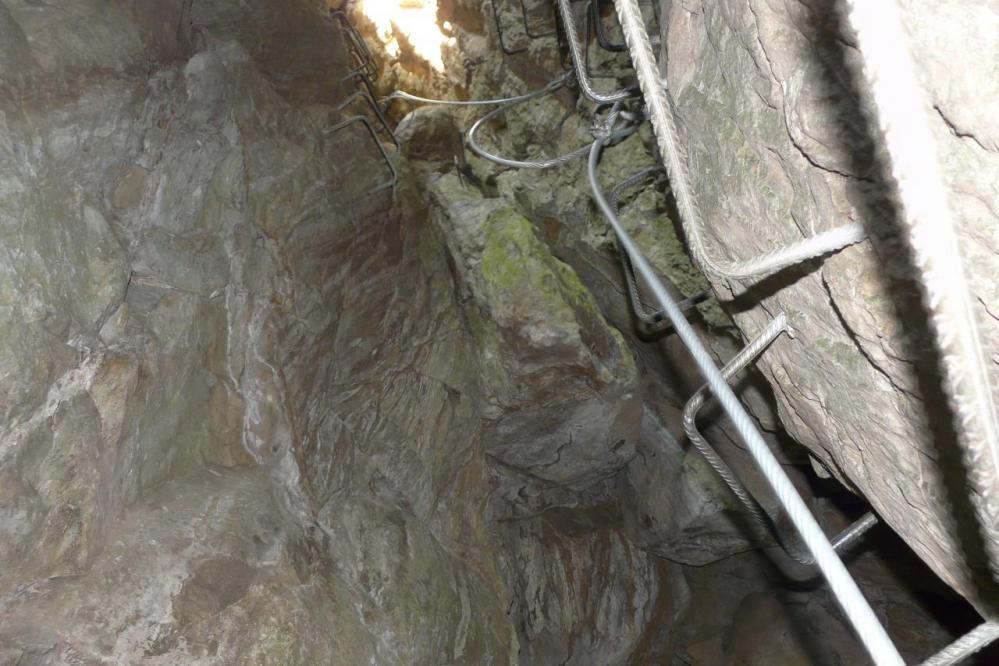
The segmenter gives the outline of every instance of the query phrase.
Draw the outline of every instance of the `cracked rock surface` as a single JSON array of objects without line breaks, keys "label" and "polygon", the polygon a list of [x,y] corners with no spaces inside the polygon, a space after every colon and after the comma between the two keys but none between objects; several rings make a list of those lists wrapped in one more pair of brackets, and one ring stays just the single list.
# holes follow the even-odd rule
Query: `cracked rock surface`
[{"label": "cracked rock surface", "polygon": [[[817,458],[823,468],[863,495],[939,576],[984,610],[999,597],[987,573],[967,498],[969,492],[943,400],[924,314],[907,256],[901,248],[882,165],[872,148],[865,95],[856,82],[857,53],[835,10],[825,3],[701,2],[695,0],[670,3],[662,58],[689,157],[692,186],[705,217],[707,244],[719,257],[746,258],[854,219],[863,222],[873,240],[847,249],[826,260],[764,281],[749,290],[753,305],[734,317],[742,330],[759,331],[776,311],[786,311],[798,336],[775,344],[758,364],[774,389],[783,426]],[[999,158],[993,134],[999,116],[988,90],[995,86],[999,19],[994,3],[971,0],[961,2],[901,3],[920,77],[936,111],[932,128],[939,146],[986,350],[994,363],[999,349],[997,231],[999,227]],[[966,20],[970,29],[949,29]],[[723,292],[739,285],[715,284]]]}]

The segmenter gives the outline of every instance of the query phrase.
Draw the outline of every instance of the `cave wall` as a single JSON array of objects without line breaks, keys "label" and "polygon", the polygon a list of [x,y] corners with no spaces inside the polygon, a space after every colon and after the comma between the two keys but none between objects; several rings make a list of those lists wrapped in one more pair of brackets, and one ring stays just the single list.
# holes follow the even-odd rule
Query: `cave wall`
[{"label": "cave wall", "polygon": [[401,130],[400,181],[394,193],[365,194],[387,175],[370,138],[357,125],[332,135],[324,130],[346,117],[334,107],[354,89],[339,79],[350,61],[322,2],[92,2],[70,4],[0,3],[3,142],[0,306],[9,325],[0,336],[0,531],[0,661],[20,663],[530,663],[538,659],[583,664],[663,655],[677,578],[665,563],[635,545],[614,502],[620,472],[634,457],[642,411],[631,349],[571,266],[558,258],[523,213],[460,182],[435,130],[453,138],[455,122]]},{"label": "cave wall", "polygon": [[[634,330],[613,240],[591,201],[582,160],[545,173],[498,168],[463,149],[461,135],[480,110],[392,108],[401,145],[397,191],[365,195],[386,174],[371,139],[356,126],[332,135],[323,131],[346,116],[334,109],[354,88],[340,79],[350,60],[321,3],[205,0],[48,3],[0,0],[0,307],[6,326],[0,333],[0,661],[29,664],[88,663],[660,663],[673,659],[774,663],[739,627],[759,615],[781,631],[780,654],[790,664],[815,656],[802,625],[845,637],[821,659],[855,663],[860,653],[830,596],[811,592],[789,596],[761,572],[732,498],[699,457],[684,446],[678,412],[699,381],[676,338],[644,339]],[[752,4],[770,31],[757,34],[740,6],[664,4],[670,74],[702,188],[738,187],[769,224],[757,235],[739,225],[719,234],[744,250],[779,238],[789,210],[803,233],[833,222],[834,202],[864,210],[864,181],[820,151],[842,140],[826,97],[796,107],[758,51],[808,60],[812,14]],[[923,532],[892,513],[901,482],[881,488],[859,472],[884,476],[885,458],[858,458],[838,442],[879,445],[908,434],[917,454],[929,454],[910,375],[885,371],[878,391],[845,391],[881,360],[856,333],[866,329],[896,366],[909,368],[890,337],[900,330],[871,247],[851,249],[764,300],[768,309],[787,307],[797,328],[823,344],[782,341],[767,355],[783,422],[837,476],[866,495],[951,583],[974,599],[972,584],[938,558],[957,552],[926,462],[923,495],[905,495],[944,531]],[[536,40],[522,58],[499,54],[488,4],[459,0],[441,3],[457,37],[445,76],[433,77],[409,54],[384,65],[379,86],[442,96],[493,97],[539,87],[562,72],[554,39]],[[567,89],[516,110],[484,129],[485,140],[503,154],[564,153],[591,141],[592,107]],[[650,186],[627,198],[622,217],[657,269],[685,296],[709,286],[688,260],[662,191]],[[873,558],[859,575],[877,589],[874,606],[895,630],[917,627],[904,646],[921,657],[948,637]],[[694,323],[721,360],[766,321],[753,300],[746,308],[703,304]],[[804,489],[803,449],[784,440],[764,378],[752,376],[739,387],[789,472]],[[606,152],[601,168],[607,185],[656,161],[648,128]],[[987,123],[952,99],[964,159],[987,143]],[[763,485],[724,420],[705,428],[754,488]],[[878,404],[876,427],[836,415]],[[626,58],[593,50],[595,67],[626,69]],[[800,384],[821,408],[790,402]],[[843,517],[809,496],[827,525]],[[519,4],[502,5],[503,20],[516,27]],[[975,189],[968,200],[989,201],[987,189]],[[778,132],[808,116],[806,129]],[[710,98],[730,109],[700,108]],[[867,283],[871,299],[852,298]]]},{"label": "cave wall", "polygon": [[[989,580],[961,466],[910,261],[900,240],[881,156],[873,148],[866,93],[859,84],[858,53],[834,3],[708,2],[682,0],[665,4],[662,62],[689,157],[692,186],[703,212],[709,252],[728,259],[747,258],[850,220],[861,220],[873,239],[825,259],[756,284],[715,283],[722,294],[735,294],[730,311],[747,335],[761,329],[777,311],[786,311],[797,336],[777,342],[759,364],[776,394],[781,420],[789,433],[811,451],[821,468],[857,490],[945,581],[984,609],[999,597]],[[995,134],[999,13],[994,2],[971,0],[960,2],[901,2],[919,74],[933,105],[932,119],[986,349],[993,367],[999,347],[997,231],[999,227],[999,159]]]},{"label": "cave wall", "polygon": [[363,196],[385,174],[371,140],[361,131],[323,132],[343,117],[331,106],[351,91],[337,81],[349,62],[320,2],[0,2],[0,311],[0,661],[4,663],[510,663],[518,648],[506,614],[508,600],[483,515],[487,488],[469,344],[459,324],[454,286],[443,244],[429,227],[422,198],[403,183],[396,196]]}]

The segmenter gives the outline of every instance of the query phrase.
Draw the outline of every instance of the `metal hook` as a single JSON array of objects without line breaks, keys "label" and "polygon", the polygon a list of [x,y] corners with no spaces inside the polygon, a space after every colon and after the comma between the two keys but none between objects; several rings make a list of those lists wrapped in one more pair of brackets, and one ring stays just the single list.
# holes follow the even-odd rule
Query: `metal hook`
[{"label": "metal hook", "polygon": [[[543,38],[553,36],[557,33],[557,28],[553,28],[547,32],[539,33],[535,33],[531,30],[527,7],[526,4],[526,0],[520,0],[525,32],[527,36],[533,39]],[[554,15],[553,11],[553,21],[555,21]]]},{"label": "metal hook", "polygon": [[386,152],[379,139],[375,129],[368,119],[364,116],[352,116],[324,130],[324,133],[331,135],[341,130],[354,123],[361,123],[366,129],[376,146],[384,162],[391,174],[389,180],[379,184],[366,192],[364,196],[369,196],[386,189],[392,189],[393,193],[398,180],[398,174],[389,156]]},{"label": "metal hook", "polygon": [[371,79],[377,79],[378,71],[374,58],[365,41],[351,21],[348,15],[342,10],[330,11],[330,17],[337,21],[348,45],[348,50],[355,61],[356,65],[341,81],[359,72],[362,72]]},{"label": "metal hook", "polygon": [[[588,0],[584,24],[585,42],[583,46],[584,61],[584,65],[587,76],[591,79],[602,78],[610,78],[614,79],[618,78],[618,74],[610,73],[594,72],[591,67],[591,62],[589,44],[590,37],[595,33],[598,43],[600,43],[603,27],[599,12],[596,8],[599,0]],[[619,49],[605,49],[606,50],[615,51]]]},{"label": "metal hook", "polygon": [[398,151],[400,148],[398,141],[394,134],[387,118],[379,105],[367,90],[359,90],[349,96],[335,108],[340,112],[356,100],[361,99],[367,102],[369,106],[376,116],[382,128],[383,132],[390,140]]},{"label": "metal hook", "polygon": [[622,52],[627,50],[627,46],[624,42],[618,43],[611,42],[606,33],[602,19],[601,0],[590,0],[589,13],[592,17],[598,45],[605,50],[616,52]]},{"label": "metal hook", "polygon": [[[618,248],[629,297],[635,317],[645,329],[644,333],[649,334],[659,333],[672,327],[664,311],[650,309],[642,299],[638,283],[630,258],[623,249]],[[620,198],[625,191],[645,181],[666,175],[665,169],[660,166],[653,166],[639,171],[615,186],[611,191],[608,198],[612,208],[618,211]],[[678,303],[681,310],[685,311],[713,297],[712,290],[705,290],[684,299]]]},{"label": "metal hook", "polygon": [[511,48],[507,46],[504,40],[504,34],[498,8],[498,0],[490,0],[494,20],[497,32],[499,45],[504,54],[509,55],[515,55],[527,51],[527,46],[515,48]]},{"label": "metal hook", "polygon": [[[520,0],[521,12],[525,35],[530,39],[537,39],[555,36],[561,52],[562,52],[562,39],[560,23],[554,7],[552,9],[554,26],[551,30],[544,32],[534,32],[532,28],[526,0]],[[498,0],[490,0],[495,25],[501,50],[507,55],[515,55],[526,51],[528,46],[514,47],[508,46],[504,39],[504,32],[498,6]],[[562,68],[567,68],[564,59]],[[581,0],[569,0],[576,3]]]},{"label": "metal hook", "polygon": [[[601,3],[605,0],[591,0],[591,9],[597,42],[600,47],[608,51],[617,52],[623,52],[627,50],[627,44],[623,42],[618,43],[612,42],[606,32],[606,29],[602,20],[602,14]],[[647,3],[639,2],[639,5],[651,6],[656,28],[655,33],[657,36],[661,28],[659,3],[655,0],[652,0]],[[616,13],[612,13],[617,23]]]}]

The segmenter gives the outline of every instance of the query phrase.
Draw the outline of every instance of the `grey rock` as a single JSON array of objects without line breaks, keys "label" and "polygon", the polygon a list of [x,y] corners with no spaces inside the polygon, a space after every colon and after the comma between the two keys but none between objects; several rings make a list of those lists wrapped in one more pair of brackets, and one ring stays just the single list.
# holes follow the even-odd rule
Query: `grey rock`
[{"label": "grey rock", "polygon": [[[461,133],[483,109],[419,108],[400,123],[397,192],[364,195],[384,172],[376,146],[358,126],[328,134],[353,83],[338,80],[350,61],[319,0],[73,2],[0,1],[0,416],[0,660],[5,663],[574,664],[667,663],[673,658],[766,663],[748,628],[780,636],[778,655],[793,663],[815,655],[793,632],[798,625],[832,632],[838,642],[819,656],[852,663],[859,653],[827,594],[768,600],[781,589],[753,554],[732,498],[678,434],[677,412],[699,382],[675,337],[651,341],[637,334],[622,289],[617,251],[590,199],[581,161],[544,173],[503,169],[463,151]],[[688,6],[673,5],[667,33],[678,104],[712,216],[731,213],[730,186],[768,227],[716,228],[716,237],[744,251],[831,224],[833,212],[866,214],[869,142],[829,119],[852,98],[835,60],[800,61],[832,26],[822,13],[721,3],[681,21]],[[925,458],[919,377],[905,370],[917,359],[886,294],[874,251],[857,247],[764,301],[767,308],[785,307],[809,345],[782,340],[767,354],[763,377],[777,385],[780,420],[758,375],[738,387],[791,472],[809,459],[778,436],[782,419],[822,467],[874,501],[899,531],[898,492],[929,518],[918,548],[933,563],[954,552],[942,514],[933,512],[934,477],[909,496],[912,459],[892,446],[901,435]],[[561,71],[553,37],[533,41],[525,58],[504,59],[496,50],[488,4],[460,1],[442,7],[457,22],[447,75],[431,82],[412,54],[383,62],[383,82],[432,96],[498,97],[542,86]],[[566,153],[592,140],[593,109],[565,90],[509,112],[483,130],[485,143],[508,156]],[[963,103],[965,84],[935,91],[952,171],[971,201],[989,201],[990,115]],[[648,186],[625,198],[624,221],[678,295],[709,286],[688,261],[662,192]],[[880,567],[860,562],[878,611],[898,626],[931,628],[905,641],[925,653],[948,637]],[[644,131],[607,151],[600,172],[609,182],[654,162],[651,134]],[[775,506],[733,434],[706,409],[703,427],[769,509]],[[731,356],[741,337],[721,307],[705,306],[694,321],[720,360]],[[882,392],[846,391],[846,378],[880,378]],[[759,308],[734,316],[748,336],[765,320]],[[975,259],[990,267],[993,247],[978,233]],[[614,67],[624,57],[593,52],[596,67]],[[503,21],[519,23],[517,2],[502,4]],[[972,35],[982,53],[992,47],[985,27]],[[938,37],[916,19],[912,30],[930,43]],[[781,211],[799,220],[800,230],[781,227]],[[839,528],[842,516],[828,509],[821,520]],[[965,224],[989,220],[986,203]],[[940,62],[924,56],[923,65],[940,77]],[[976,290],[993,289],[976,271]]]},{"label": "grey rock", "polygon": [[433,191],[437,221],[444,229],[455,263],[478,309],[468,314],[477,345],[483,384],[487,394],[486,415],[491,422],[486,434],[486,452],[501,463],[558,484],[581,489],[618,471],[633,454],[639,416],[634,359],[619,332],[608,326],[592,296],[569,266],[553,257],[528,220],[497,200],[482,199],[477,192],[468,193],[454,174],[438,178]]},{"label": "grey rock", "polygon": [[5,131],[0,142],[0,309],[8,325],[0,336],[0,661],[39,663],[428,663],[509,664],[516,650],[505,588],[485,521],[490,481],[483,456],[471,340],[461,326],[443,242],[427,222],[425,205],[412,185],[401,187],[395,209],[383,197],[359,198],[378,153],[364,134],[323,132],[341,118],[330,105],[348,92],[325,84],[348,60],[322,16],[322,2],[288,4],[197,3],[192,14],[172,6],[144,12],[87,1],[66,9],[42,3],[4,3],[0,12],[4,61],[25,66],[17,77],[0,74]]},{"label": "grey rock", "polygon": [[[805,4],[789,5],[684,2],[671,4],[664,56],[669,85],[690,157],[692,184],[706,221],[705,236],[713,252],[733,258],[748,257],[856,218],[865,222],[875,241],[852,247],[819,264],[774,279],[752,292],[759,304],[736,316],[736,323],[749,334],[765,325],[771,312],[786,311],[797,333],[795,340],[779,340],[759,363],[775,390],[783,425],[838,478],[867,498],[883,518],[909,542],[938,575],[983,609],[993,596],[980,552],[966,546],[977,538],[968,520],[967,495],[953,438],[949,437],[925,321],[906,256],[899,252],[891,209],[863,114],[866,103],[856,72],[857,55],[832,9]],[[982,121],[995,112],[979,91],[964,93],[981,81],[994,81],[994,60],[978,56],[995,48],[995,33],[971,32],[979,48],[968,52],[962,31],[947,31],[922,4],[904,3],[921,76],[938,110],[933,129],[939,141],[987,348],[993,355],[996,349],[995,288],[996,253],[987,240],[996,228],[994,175],[999,162]],[[989,15],[988,3],[968,2],[941,12]],[[947,110],[958,107],[961,121],[948,121]],[[737,285],[715,284],[723,292]]]}]

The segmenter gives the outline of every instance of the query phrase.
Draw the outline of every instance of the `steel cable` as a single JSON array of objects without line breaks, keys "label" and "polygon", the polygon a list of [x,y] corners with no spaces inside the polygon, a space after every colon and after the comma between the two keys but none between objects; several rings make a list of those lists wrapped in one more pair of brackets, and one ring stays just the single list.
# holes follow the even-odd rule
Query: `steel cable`
[{"label": "steel cable", "polygon": [[[815,560],[813,556],[799,552],[792,543],[789,535],[784,534],[776,522],[767,515],[759,504],[721,457],[698,430],[696,423],[698,413],[709,397],[708,386],[703,386],[688,401],[683,412],[683,428],[689,440],[730,488],[756,522],[758,529],[773,536],[785,553],[798,564],[808,567],[814,566]],[[730,381],[733,376],[741,371],[784,331],[790,331],[785,313],[780,312],[768,325],[722,368],[721,372],[726,381]],[[878,522],[874,513],[867,512],[832,539],[833,548],[840,553],[849,547]]]},{"label": "steel cable", "polygon": [[[594,199],[610,223],[637,270],[671,321],[678,335],[686,346],[713,393],[721,404],[775,493],[782,506],[816,560],[816,564],[829,583],[831,589],[877,664],[895,666],[903,663],[895,647],[813,516],[756,428],[751,418],[727,383],[692,327],[620,222],[604,196],[597,179],[597,165],[605,141],[599,137],[591,147],[588,164],[588,175]],[[634,58],[636,25],[633,17],[620,9],[628,6],[635,0],[618,0],[619,16]],[[651,63],[651,48],[647,54]]]},{"label": "steel cable", "polygon": [[[567,154],[550,158],[534,160],[518,160],[507,158],[491,153],[480,146],[475,136],[480,127],[497,115],[516,105],[540,95],[544,91],[537,91],[531,95],[499,107],[491,111],[476,121],[467,132],[467,143],[472,150],[481,157],[488,160],[511,168],[528,169],[547,169],[557,167],[585,156],[590,151],[590,143]],[[634,125],[625,129],[613,131],[608,131],[607,140],[619,140],[631,135],[638,130],[638,125]],[[595,132],[601,131],[599,127],[611,127],[619,114],[626,115],[619,109],[615,108],[604,123],[595,122]],[[628,118],[633,118],[632,114],[627,114]]]},{"label": "steel cable", "polygon": [[572,76],[571,72],[565,74],[550,82],[540,89],[519,95],[509,97],[484,100],[444,100],[421,97],[398,89],[381,100],[386,103],[394,99],[400,99],[417,103],[434,105],[457,106],[488,106],[519,103],[555,91],[566,85],[571,80]]},{"label": "steel cable", "polygon": [[636,96],[636,91],[632,89],[623,89],[608,93],[598,93],[593,87],[586,70],[583,49],[576,27],[570,0],[557,0],[559,10],[572,61],[580,88],[584,95],[592,101],[603,104],[616,102]]}]

